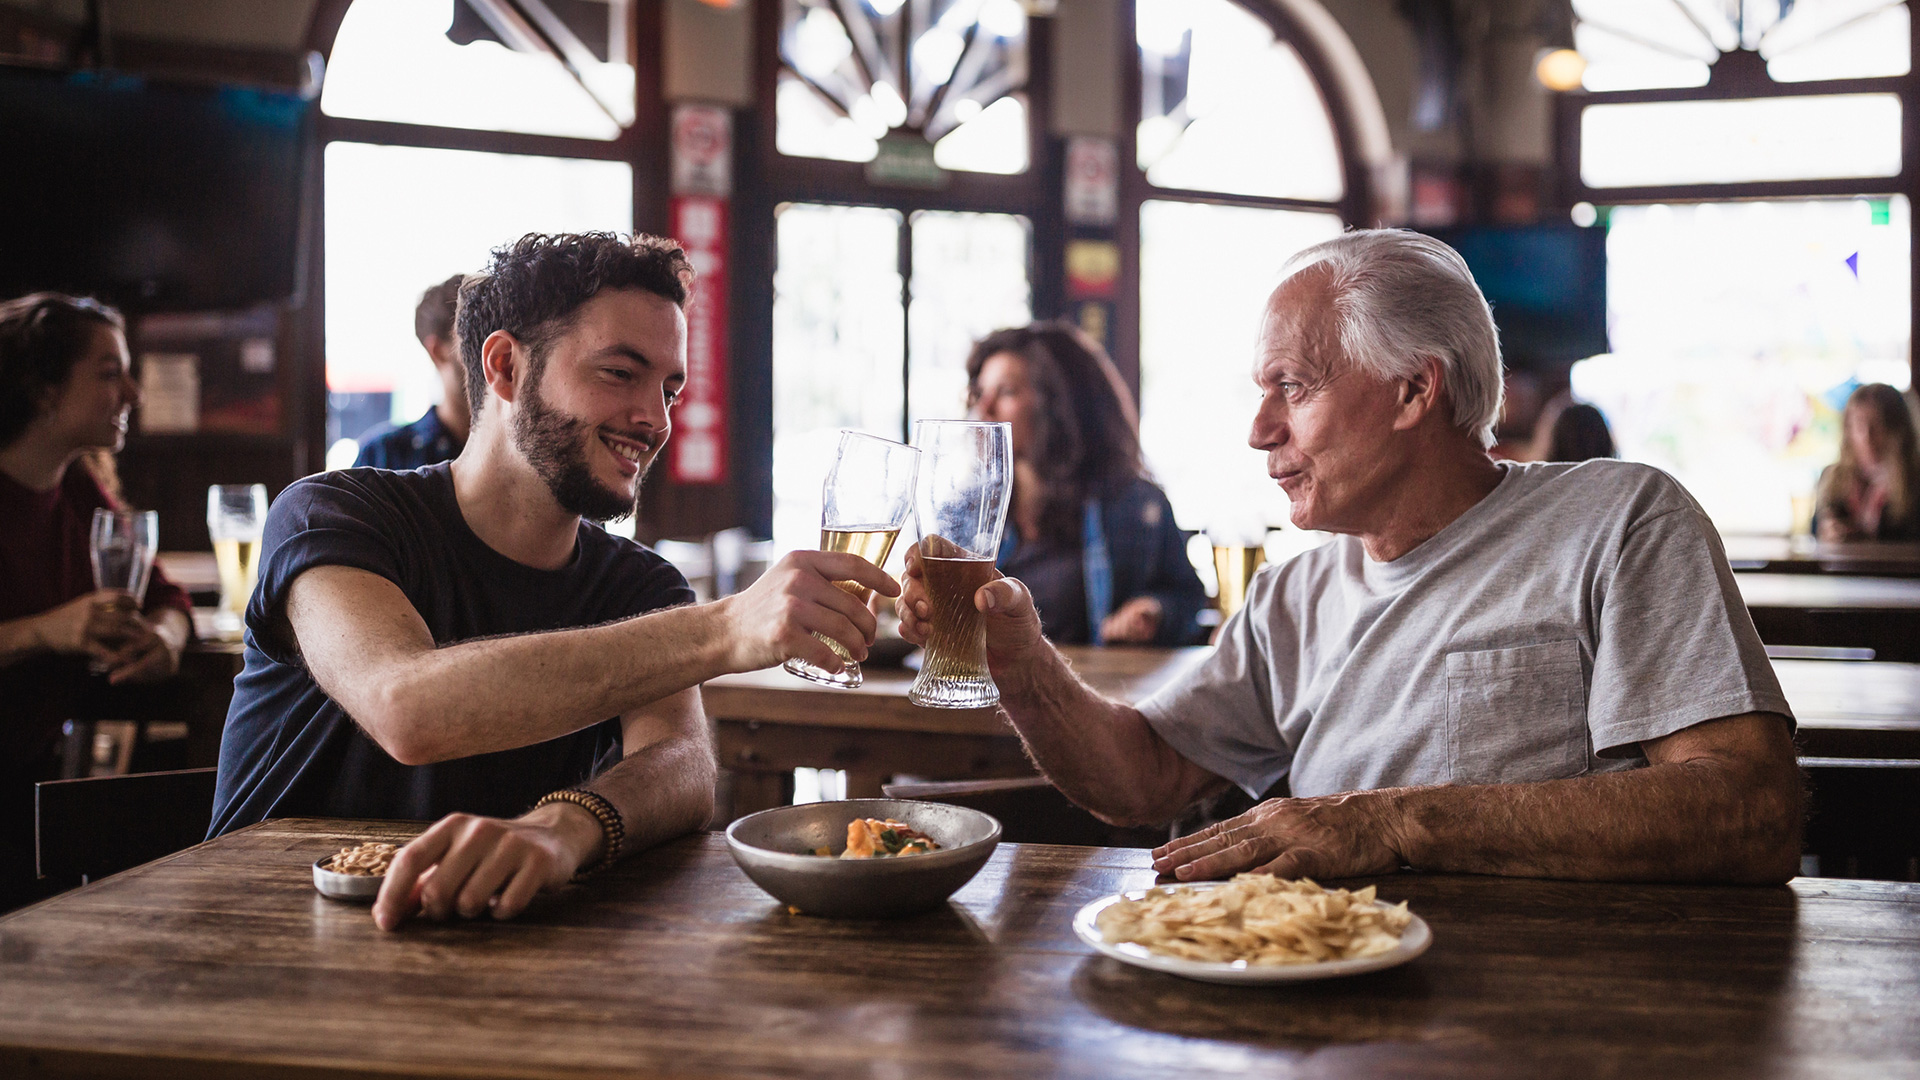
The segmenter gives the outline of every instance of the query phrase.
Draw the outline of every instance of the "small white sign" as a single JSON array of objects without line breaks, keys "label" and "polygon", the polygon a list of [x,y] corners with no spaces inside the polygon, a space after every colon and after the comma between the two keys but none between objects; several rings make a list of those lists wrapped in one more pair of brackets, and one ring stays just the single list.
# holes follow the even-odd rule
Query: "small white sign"
[{"label": "small white sign", "polygon": [[1067,142],[1065,170],[1065,212],[1069,223],[1075,225],[1110,226],[1117,220],[1119,201],[1118,150],[1113,140],[1093,137],[1072,137]]},{"label": "small white sign", "polygon": [[724,107],[696,104],[680,104],[674,108],[671,138],[672,162],[672,190],[674,194],[701,194],[725,197],[731,194],[731,162],[732,146],[731,113]]},{"label": "small white sign", "polygon": [[199,358],[196,354],[176,353],[145,353],[141,359],[141,386],[140,429],[146,433],[190,433],[198,429],[200,398]]}]

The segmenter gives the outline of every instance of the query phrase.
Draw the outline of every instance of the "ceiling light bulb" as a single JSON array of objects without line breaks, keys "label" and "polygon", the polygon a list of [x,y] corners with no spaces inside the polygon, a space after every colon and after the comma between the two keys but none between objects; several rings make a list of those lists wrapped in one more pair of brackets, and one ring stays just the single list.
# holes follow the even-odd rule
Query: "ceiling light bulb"
[{"label": "ceiling light bulb", "polygon": [[1551,91],[1564,92],[1580,88],[1587,65],[1585,58],[1575,50],[1563,48],[1543,51],[1536,60],[1535,72],[1537,80]]}]

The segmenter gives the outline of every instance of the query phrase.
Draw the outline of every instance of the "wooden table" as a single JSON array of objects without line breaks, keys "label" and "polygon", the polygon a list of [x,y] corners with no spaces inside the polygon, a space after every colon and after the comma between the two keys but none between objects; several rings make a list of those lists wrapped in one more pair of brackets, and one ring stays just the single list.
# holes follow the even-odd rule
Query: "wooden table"
[{"label": "wooden table", "polygon": [[[808,767],[846,770],[849,797],[877,797],[887,777],[906,773],[934,780],[984,779],[1033,775],[1016,735],[993,708],[959,710],[922,708],[906,701],[915,674],[902,669],[867,668],[864,686],[852,690],[822,686],[775,669],[713,679],[702,688],[706,710],[713,721],[720,764],[732,772],[732,817],[789,802],[792,769]],[[1100,692],[1127,701],[1141,700],[1210,653],[1207,647],[1176,649],[1066,647],[1062,651],[1078,673]]]},{"label": "wooden table", "polygon": [[1875,660],[1920,662],[1920,579],[1841,575],[1738,573],[1733,575],[1763,640],[1770,645],[1873,649]]},{"label": "wooden table", "polygon": [[1801,753],[1811,757],[1920,759],[1920,664],[1807,660],[1773,660],[1773,666],[1798,722]]},{"label": "wooden table", "polygon": [[792,916],[735,869],[718,835],[700,834],[636,856],[603,878],[548,900],[514,923],[417,924],[387,935],[361,909],[314,894],[307,864],[349,839],[408,837],[409,826],[294,820],[256,826],[0,919],[0,1076],[243,1077],[719,1077],[1132,1078],[1277,1076],[1507,1078],[1914,1077],[1920,1069],[1920,885],[1803,879],[1783,888],[1611,885],[1411,874],[1380,880],[1384,897],[1408,900],[1436,934],[1428,954],[1392,972],[1289,988],[1216,987],[1134,969],[1096,955],[1071,935],[1070,917],[1086,901],[1155,880],[1138,850],[1005,845],[947,909],[896,923],[840,922]]},{"label": "wooden table", "polygon": [[1920,544],[1879,542],[1821,543],[1808,537],[1756,536],[1723,536],[1724,550],[1734,569],[1740,571],[1774,573],[1797,573],[1858,574],[1891,577],[1920,577]]}]

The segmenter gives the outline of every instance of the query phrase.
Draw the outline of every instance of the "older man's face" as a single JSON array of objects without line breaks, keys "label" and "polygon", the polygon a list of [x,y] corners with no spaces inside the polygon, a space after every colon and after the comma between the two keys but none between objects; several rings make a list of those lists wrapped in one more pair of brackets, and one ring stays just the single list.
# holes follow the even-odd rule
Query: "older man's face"
[{"label": "older man's face", "polygon": [[1249,439],[1250,445],[1267,453],[1269,472],[1291,499],[1291,520],[1298,528],[1364,534],[1391,512],[1381,504],[1402,465],[1393,436],[1399,384],[1380,380],[1352,367],[1340,348],[1330,290],[1324,272],[1310,268],[1281,285],[1269,300],[1256,353],[1254,377],[1262,398]]}]

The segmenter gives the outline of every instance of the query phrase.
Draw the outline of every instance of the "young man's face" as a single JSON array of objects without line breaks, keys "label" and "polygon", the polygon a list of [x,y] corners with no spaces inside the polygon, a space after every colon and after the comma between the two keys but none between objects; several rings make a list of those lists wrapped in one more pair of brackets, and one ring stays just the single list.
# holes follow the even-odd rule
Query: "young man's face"
[{"label": "young man's face", "polygon": [[677,304],[645,290],[621,289],[599,293],[575,312],[572,326],[550,343],[541,371],[520,392],[513,417],[513,442],[545,480],[564,510],[601,522],[633,513],[643,476],[670,434],[670,412],[686,381],[686,322]]}]

